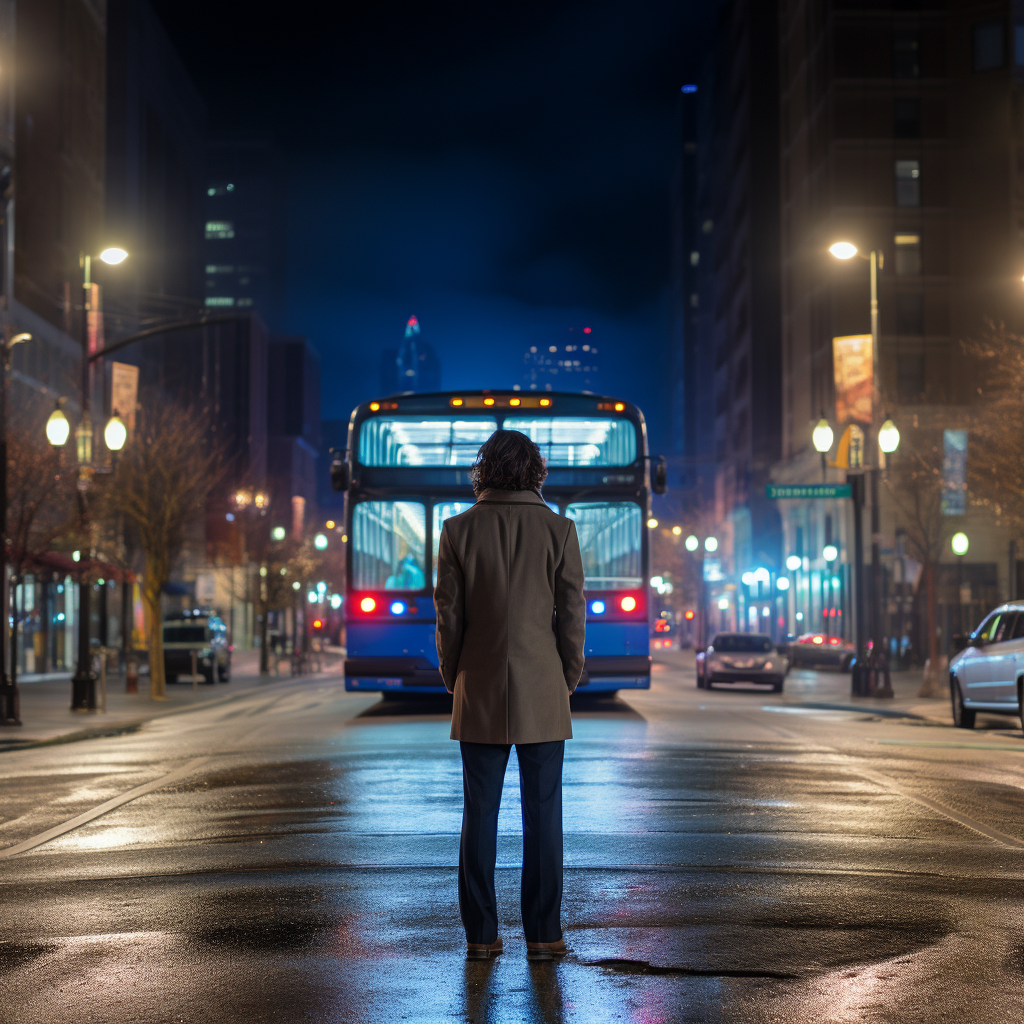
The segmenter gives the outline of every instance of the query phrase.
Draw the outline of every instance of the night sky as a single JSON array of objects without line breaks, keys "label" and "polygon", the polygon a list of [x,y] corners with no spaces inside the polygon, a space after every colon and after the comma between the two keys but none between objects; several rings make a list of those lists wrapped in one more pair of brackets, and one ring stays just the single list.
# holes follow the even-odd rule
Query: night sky
[{"label": "night sky", "polygon": [[714,4],[680,2],[596,3],[279,5],[267,18],[232,0],[157,0],[155,6],[208,105],[213,126],[272,127],[289,166],[287,331],[308,334],[322,357],[324,418],[340,418],[378,391],[379,351],[399,343],[407,317],[415,313],[441,356],[444,388],[508,387],[521,381],[523,354],[528,345],[562,339],[570,326],[590,326],[601,350],[603,391],[639,402],[648,414],[656,445],[665,444],[664,371],[668,343],[669,190],[679,89],[696,75]]}]

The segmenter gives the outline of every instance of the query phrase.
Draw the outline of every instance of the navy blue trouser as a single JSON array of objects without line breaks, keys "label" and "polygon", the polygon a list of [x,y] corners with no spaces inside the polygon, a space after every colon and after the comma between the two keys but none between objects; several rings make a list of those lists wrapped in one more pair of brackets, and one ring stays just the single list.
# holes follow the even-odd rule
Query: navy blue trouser
[{"label": "navy blue trouser", "polygon": [[[519,764],[523,828],[523,860],[521,884],[521,910],[525,939],[531,942],[552,942],[562,938],[560,919],[563,859],[561,781],[565,741],[515,745]],[[464,809],[459,862],[459,904],[468,943],[491,944],[497,937],[497,914],[494,875],[497,849],[497,823],[504,777],[512,745],[486,744],[462,742]]]}]

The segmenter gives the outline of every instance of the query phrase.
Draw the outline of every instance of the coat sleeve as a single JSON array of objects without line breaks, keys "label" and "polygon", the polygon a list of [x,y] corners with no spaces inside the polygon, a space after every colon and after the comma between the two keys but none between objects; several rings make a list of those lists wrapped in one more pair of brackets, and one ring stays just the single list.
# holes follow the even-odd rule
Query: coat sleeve
[{"label": "coat sleeve", "polygon": [[565,680],[570,693],[575,690],[581,678],[584,666],[585,622],[584,575],[580,550],[575,523],[570,522],[563,549],[561,560],[555,571],[556,631]]},{"label": "coat sleeve", "polygon": [[449,692],[454,692],[462,646],[465,623],[465,583],[462,567],[454,550],[445,524],[440,536],[437,564],[438,580],[434,593],[437,623],[436,630],[436,644],[441,675]]}]

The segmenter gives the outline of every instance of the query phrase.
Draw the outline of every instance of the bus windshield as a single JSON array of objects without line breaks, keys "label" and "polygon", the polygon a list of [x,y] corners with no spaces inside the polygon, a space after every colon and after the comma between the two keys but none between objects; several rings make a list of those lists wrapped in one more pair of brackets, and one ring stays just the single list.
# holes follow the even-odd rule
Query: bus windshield
[{"label": "bus windshield", "polygon": [[429,467],[468,466],[472,464],[480,447],[497,428],[497,420],[488,417],[470,418],[418,417],[371,418],[361,425],[359,437],[359,461],[362,465],[374,467],[423,466]]},{"label": "bus windshield", "polygon": [[359,589],[418,590],[425,588],[426,520],[425,507],[422,503],[405,501],[369,501],[356,504],[353,514],[352,571],[353,588]]},{"label": "bus windshield", "polygon": [[[369,418],[360,426],[358,456],[360,464],[372,467],[442,467],[471,465],[480,447],[497,428],[497,420],[489,417],[397,416]],[[504,428],[522,431],[539,445],[549,467],[602,466],[628,466],[639,458],[636,427],[629,420],[597,417],[509,416],[504,421]]]},{"label": "bus windshield", "polygon": [[632,502],[588,502],[567,505],[566,516],[576,522],[583,562],[586,588],[592,590],[639,588],[642,584],[641,559],[642,521],[640,506]]}]

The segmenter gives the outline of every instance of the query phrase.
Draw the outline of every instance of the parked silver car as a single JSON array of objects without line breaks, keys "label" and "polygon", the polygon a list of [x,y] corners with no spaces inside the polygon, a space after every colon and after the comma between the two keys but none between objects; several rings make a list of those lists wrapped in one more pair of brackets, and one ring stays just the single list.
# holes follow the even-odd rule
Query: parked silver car
[{"label": "parked silver car", "polygon": [[967,639],[966,646],[950,661],[950,686],[954,724],[960,728],[974,728],[976,712],[1016,715],[1021,714],[1024,679],[1024,602],[1013,602],[1001,606],[989,614]]},{"label": "parked silver car", "polygon": [[706,650],[698,652],[696,661],[697,687],[710,689],[715,682],[746,682],[771,684],[776,692],[782,692],[785,676],[789,668],[788,658],[781,654],[770,637],[762,634],[740,633],[722,633],[715,636]]}]

